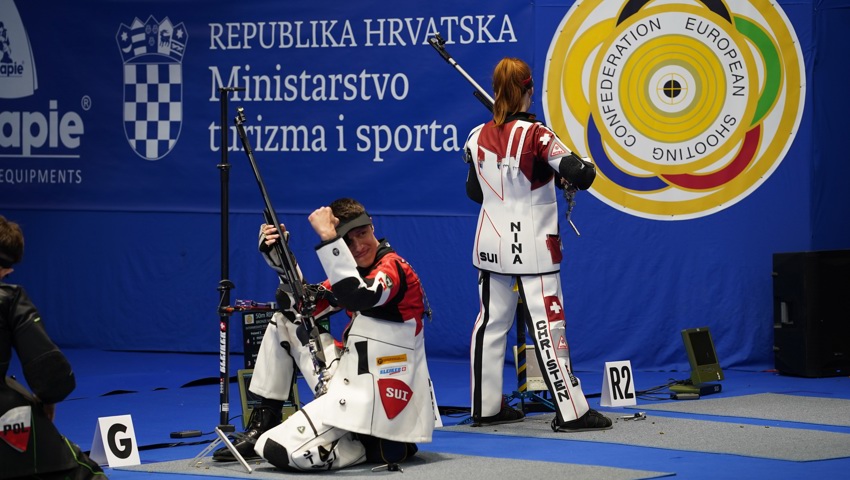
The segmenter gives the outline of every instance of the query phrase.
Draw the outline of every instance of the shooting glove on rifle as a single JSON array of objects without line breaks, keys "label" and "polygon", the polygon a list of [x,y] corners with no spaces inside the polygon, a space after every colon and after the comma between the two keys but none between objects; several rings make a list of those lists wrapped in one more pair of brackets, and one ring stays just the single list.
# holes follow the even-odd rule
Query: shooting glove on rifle
[{"label": "shooting glove on rifle", "polygon": [[296,321],[298,313],[295,307],[296,303],[293,294],[284,290],[284,288],[289,288],[284,285],[280,285],[275,292],[275,297],[278,307],[278,311],[287,319],[294,323],[301,323]]},{"label": "shooting glove on rifle", "polygon": [[[317,284],[303,284],[306,291],[316,292],[316,295],[319,300],[316,310],[312,313],[315,319],[320,319],[334,312],[338,307],[336,300],[332,293],[321,285]],[[289,287],[284,284],[280,284],[275,293],[275,299],[278,306],[278,310],[286,318],[294,323],[300,323],[298,319],[298,312],[296,308],[296,302],[292,292],[287,291]]]},{"label": "shooting glove on rifle", "polygon": [[[286,273],[281,259],[273,247],[273,245],[265,245],[265,236],[262,231],[262,224],[260,228],[258,250],[259,250],[267,264],[280,276],[285,277]],[[289,232],[285,231],[283,235],[284,241],[288,244],[290,236]],[[301,277],[300,267],[296,263],[294,266],[298,271],[299,277]]]}]

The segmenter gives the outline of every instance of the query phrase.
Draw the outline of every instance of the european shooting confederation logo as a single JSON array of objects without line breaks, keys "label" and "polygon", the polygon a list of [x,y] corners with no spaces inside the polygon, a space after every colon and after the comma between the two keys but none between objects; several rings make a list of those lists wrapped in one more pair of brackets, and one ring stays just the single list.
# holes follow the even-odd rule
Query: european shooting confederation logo
[{"label": "european shooting confederation logo", "polygon": [[136,17],[131,25],[120,25],[116,38],[123,60],[124,83],[123,120],[126,138],[133,149],[139,156],[148,160],[157,160],[168,154],[177,142],[182,126],[182,61],[188,39],[188,35],[183,23],[175,25],[166,17],[161,23],[152,16],[144,23]]},{"label": "european shooting confederation logo", "polygon": [[646,0],[591,0],[575,2],[559,26],[547,53],[543,101],[547,122],[573,151],[593,158],[599,173],[590,192],[607,204],[637,217],[664,220],[685,220],[713,214],[742,200],[762,184],[782,162],[796,134],[804,106],[805,76],[802,53],[793,27],[777,3],[766,0],[741,0],[733,2],[718,0],[653,2]]}]

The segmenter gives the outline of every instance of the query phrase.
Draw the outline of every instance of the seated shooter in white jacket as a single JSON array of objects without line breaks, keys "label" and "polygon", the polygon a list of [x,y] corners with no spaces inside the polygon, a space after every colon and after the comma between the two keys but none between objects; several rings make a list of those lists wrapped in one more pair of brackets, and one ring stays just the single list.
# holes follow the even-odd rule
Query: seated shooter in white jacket
[{"label": "seated shooter in white jacket", "polygon": [[[344,333],[341,348],[328,348],[329,335],[324,336],[324,348],[330,376],[327,391],[283,422],[260,436],[255,447],[256,452],[278,468],[303,471],[339,469],[369,460],[395,464],[416,452],[415,443],[430,442],[437,415],[425,355],[423,330],[424,298],[419,279],[408,263],[392,250],[387,242],[376,238],[371,220],[362,205],[352,199],[340,199],[313,212],[308,219],[322,241],[316,249],[328,278],[322,285],[332,292],[331,301],[321,300],[315,311],[324,313],[328,308],[345,309],[351,320]],[[315,387],[317,380],[307,348],[297,337],[298,325],[281,315],[275,315],[276,329],[277,341],[264,341],[251,384],[251,390],[260,395],[278,397],[288,393],[292,375],[281,375],[281,369],[292,371],[293,361],[298,365],[311,387]],[[279,347],[284,340],[290,345],[289,351]]]}]

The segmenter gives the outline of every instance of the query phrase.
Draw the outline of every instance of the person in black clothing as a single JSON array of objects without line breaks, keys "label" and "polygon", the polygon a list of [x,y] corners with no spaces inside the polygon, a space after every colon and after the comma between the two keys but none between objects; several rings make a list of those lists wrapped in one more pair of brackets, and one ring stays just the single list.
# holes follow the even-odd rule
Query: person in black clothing
[{"label": "person in black clothing", "polygon": [[[51,479],[71,479],[106,478],[99,466],[88,458],[77,446],[61,435],[53,423],[55,404],[66,398],[76,386],[74,373],[67,359],[46,333],[38,311],[22,286],[8,284],[3,281],[23,256],[24,238],[19,225],[0,216],[0,374],[4,379],[0,387],[0,479],[26,478]],[[31,392],[13,378],[7,376],[13,349],[19,357],[24,376]]]}]

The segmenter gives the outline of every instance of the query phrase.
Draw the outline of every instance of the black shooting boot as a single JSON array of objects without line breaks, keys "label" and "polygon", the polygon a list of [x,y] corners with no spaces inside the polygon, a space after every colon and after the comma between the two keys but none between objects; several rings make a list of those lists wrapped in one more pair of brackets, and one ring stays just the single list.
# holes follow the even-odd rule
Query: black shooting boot
[{"label": "black shooting boot", "polygon": [[[252,411],[247,430],[243,433],[238,435],[233,445],[244,459],[259,458],[254,449],[257,439],[268,430],[280,424],[282,419],[281,412],[269,407],[259,406]],[[236,461],[235,457],[226,446],[216,450],[213,454],[213,460],[218,461]]]},{"label": "black shooting boot", "polygon": [[477,427],[495,425],[519,422],[523,421],[525,415],[523,411],[516,409],[509,405],[505,396],[503,396],[500,411],[495,415],[484,417],[473,415],[473,427]]},{"label": "black shooting boot", "polygon": [[507,405],[503,405],[500,411],[496,415],[485,417],[474,416],[472,426],[475,427],[495,425],[520,422],[524,420],[524,413]]},{"label": "black shooting boot", "polygon": [[565,422],[560,420],[559,414],[557,414],[551,423],[551,428],[556,432],[579,432],[590,431],[607,430],[612,428],[612,422],[608,417],[590,408],[586,413],[579,418],[575,420]]}]

